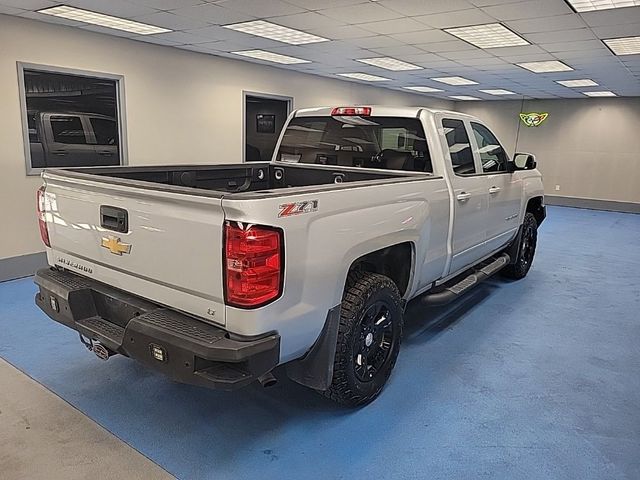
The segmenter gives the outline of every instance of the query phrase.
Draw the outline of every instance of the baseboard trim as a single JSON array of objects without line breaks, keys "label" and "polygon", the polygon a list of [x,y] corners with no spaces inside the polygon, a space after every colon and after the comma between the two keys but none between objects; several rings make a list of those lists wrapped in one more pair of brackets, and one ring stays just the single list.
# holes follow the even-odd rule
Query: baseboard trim
[{"label": "baseboard trim", "polygon": [[36,270],[47,265],[46,252],[40,252],[14,257],[0,259],[0,282],[21,278],[33,275]]},{"label": "baseboard trim", "polygon": [[563,206],[590,209],[620,212],[627,213],[640,213],[640,203],[615,201],[609,200],[591,199],[575,197],[569,197],[550,195],[545,195],[545,204],[550,205]]}]

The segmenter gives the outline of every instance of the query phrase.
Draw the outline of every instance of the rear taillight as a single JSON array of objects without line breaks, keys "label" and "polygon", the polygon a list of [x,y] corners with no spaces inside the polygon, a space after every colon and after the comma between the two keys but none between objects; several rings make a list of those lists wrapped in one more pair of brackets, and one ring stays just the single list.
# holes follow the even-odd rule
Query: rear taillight
[{"label": "rear taillight", "polygon": [[227,305],[245,308],[255,308],[263,305],[275,299],[281,294],[283,277],[283,235],[281,230],[271,227],[243,224],[236,222],[226,222],[224,234],[225,241],[224,248],[225,292]]},{"label": "rear taillight", "polygon": [[336,107],[332,109],[331,116],[371,116],[371,107]]},{"label": "rear taillight", "polygon": [[50,242],[45,215],[46,215],[45,200],[45,187],[43,186],[37,190],[37,212],[40,235],[43,242],[47,247],[51,247]]}]

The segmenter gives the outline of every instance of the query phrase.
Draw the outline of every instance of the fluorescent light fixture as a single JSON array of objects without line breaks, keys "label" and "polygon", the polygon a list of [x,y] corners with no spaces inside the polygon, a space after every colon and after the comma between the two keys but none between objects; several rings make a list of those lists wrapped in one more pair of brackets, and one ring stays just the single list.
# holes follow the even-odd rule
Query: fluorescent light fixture
[{"label": "fluorescent light fixture", "polygon": [[553,61],[545,61],[533,62],[517,63],[517,65],[532,72],[537,73],[557,72],[566,71],[572,71],[573,69],[567,65],[559,61],[555,60]]},{"label": "fluorescent light fixture", "polygon": [[427,93],[442,92],[443,90],[426,86],[411,86],[407,87],[403,87],[406,89],[422,93]]},{"label": "fluorescent light fixture", "polygon": [[627,55],[640,54],[640,35],[635,37],[630,37],[607,39],[603,40],[606,45],[611,49],[614,54],[619,56],[623,55]]},{"label": "fluorescent light fixture", "polygon": [[508,90],[500,89],[488,89],[484,90],[478,90],[481,92],[492,95],[514,95],[517,93]]},{"label": "fluorescent light fixture", "polygon": [[329,39],[286,27],[262,20],[245,22],[226,25],[222,27],[229,29],[256,36],[270,39],[294,45],[301,45],[329,41]]},{"label": "fluorescent light fixture", "polygon": [[450,96],[448,97],[457,100],[466,101],[479,100],[481,99],[476,97],[464,95],[453,95],[455,96]]},{"label": "fluorescent light fixture", "polygon": [[581,92],[585,95],[591,97],[614,97],[618,96],[614,93],[610,91],[592,91],[588,92]]},{"label": "fluorescent light fixture", "polygon": [[493,48],[516,46],[530,45],[530,43],[515,33],[499,23],[488,24],[444,29],[444,31],[482,49]]},{"label": "fluorescent light fixture", "polygon": [[585,87],[598,86],[597,83],[590,79],[578,79],[576,80],[569,80],[555,81],[559,84],[564,86],[573,88],[578,87]]},{"label": "fluorescent light fixture", "polygon": [[297,64],[312,63],[308,60],[301,59],[294,57],[288,56],[266,51],[262,50],[247,50],[245,51],[240,51],[230,52],[234,54],[257,59],[276,63],[285,64]]},{"label": "fluorescent light fixture", "polygon": [[410,63],[409,63],[390,57],[376,57],[378,58],[356,59],[359,62],[374,66],[385,69],[395,71],[419,70],[424,68]]},{"label": "fluorescent light fixture", "polygon": [[465,85],[475,85],[479,83],[462,77],[456,76],[452,77],[444,77],[432,78],[431,80],[450,85],[456,85],[454,86]]},{"label": "fluorescent light fixture", "polygon": [[172,30],[108,15],[64,5],[60,5],[54,7],[38,10],[39,13],[104,27],[144,35],[171,32]]},{"label": "fluorescent light fixture", "polygon": [[640,6],[640,0],[568,0],[568,3],[578,12],[583,12],[627,7],[634,6]]},{"label": "fluorescent light fixture", "polygon": [[391,80],[390,79],[383,77],[368,74],[364,73],[343,73],[337,75],[340,76],[360,80],[372,82],[385,81]]}]

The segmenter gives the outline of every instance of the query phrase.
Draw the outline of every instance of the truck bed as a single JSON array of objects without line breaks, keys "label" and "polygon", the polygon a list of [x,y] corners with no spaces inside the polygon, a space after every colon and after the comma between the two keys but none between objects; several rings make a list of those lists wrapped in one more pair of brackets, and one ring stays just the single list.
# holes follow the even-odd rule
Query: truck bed
[{"label": "truck bed", "polygon": [[268,192],[288,188],[322,186],[344,187],[357,182],[368,182],[383,183],[392,179],[415,179],[417,175],[424,180],[424,173],[366,169],[334,166],[311,166],[265,163],[222,165],[151,166],[102,167],[67,169],[64,175],[77,174],[87,179],[98,180],[96,176],[113,183],[159,189],[166,189],[174,191],[178,188],[183,189],[196,189],[210,192],[209,196],[226,196],[230,193],[257,192]]}]

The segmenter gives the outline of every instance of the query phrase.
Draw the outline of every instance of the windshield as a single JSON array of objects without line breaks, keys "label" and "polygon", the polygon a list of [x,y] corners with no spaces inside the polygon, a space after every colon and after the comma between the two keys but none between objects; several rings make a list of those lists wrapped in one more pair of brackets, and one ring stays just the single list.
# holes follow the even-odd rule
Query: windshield
[{"label": "windshield", "polygon": [[301,117],[293,118],[287,127],[277,157],[278,162],[330,165],[413,171],[433,173],[426,137],[420,121],[415,118],[383,117],[331,117]]}]

